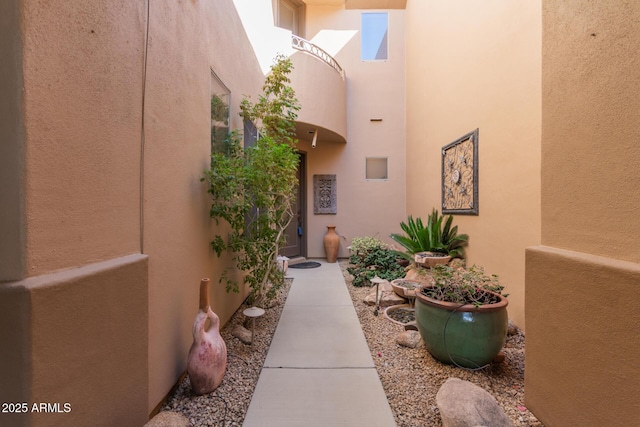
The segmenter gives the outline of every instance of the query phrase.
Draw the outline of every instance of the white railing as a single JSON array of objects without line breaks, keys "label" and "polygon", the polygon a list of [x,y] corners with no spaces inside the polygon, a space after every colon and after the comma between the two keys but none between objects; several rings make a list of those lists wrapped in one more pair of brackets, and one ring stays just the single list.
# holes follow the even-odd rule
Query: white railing
[{"label": "white railing", "polygon": [[292,46],[293,48],[304,52],[316,57],[330,66],[339,73],[344,81],[345,76],[345,72],[335,59],[325,51],[319,47],[304,39],[295,35],[292,35]]}]

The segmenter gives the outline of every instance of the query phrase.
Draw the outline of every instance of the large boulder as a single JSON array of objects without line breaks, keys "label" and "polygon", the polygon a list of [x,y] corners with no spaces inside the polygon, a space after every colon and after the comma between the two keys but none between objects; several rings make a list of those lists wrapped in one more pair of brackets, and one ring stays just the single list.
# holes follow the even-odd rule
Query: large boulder
[{"label": "large boulder", "polygon": [[439,409],[444,427],[471,427],[476,426],[499,427],[513,427],[513,424],[497,402],[495,398],[482,388],[470,382],[461,380],[457,378],[449,378],[441,387],[436,396],[436,402]]},{"label": "large boulder", "polygon": [[400,333],[397,339],[397,344],[404,347],[413,348],[417,348],[421,343],[421,337],[419,332],[415,330],[405,330],[404,332]]},{"label": "large boulder", "polygon": [[243,326],[241,325],[237,325],[232,331],[232,336],[233,336],[239,339],[243,344],[247,344],[248,345],[252,343],[252,332]]},{"label": "large boulder", "polygon": [[[379,303],[380,307],[385,307],[402,304],[406,303],[406,300],[396,294],[388,281],[379,284],[378,295]],[[375,285],[371,287],[371,292],[364,298],[364,302],[368,305],[372,306],[376,304],[376,287]]]},{"label": "large boulder", "polygon": [[435,284],[432,274],[431,270],[421,267],[415,267],[415,266],[409,269],[408,269],[404,278],[407,280],[414,280],[427,283],[428,284]]}]

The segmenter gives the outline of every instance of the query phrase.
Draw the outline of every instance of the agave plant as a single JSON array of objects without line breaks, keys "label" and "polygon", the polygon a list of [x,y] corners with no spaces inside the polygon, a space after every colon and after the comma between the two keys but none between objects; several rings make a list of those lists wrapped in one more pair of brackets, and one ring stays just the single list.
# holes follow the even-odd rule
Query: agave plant
[{"label": "agave plant", "polygon": [[464,247],[468,241],[468,235],[464,234],[457,235],[458,225],[451,227],[454,218],[450,215],[445,220],[445,216],[439,216],[438,210],[434,209],[429,216],[425,227],[420,217],[414,219],[410,214],[407,223],[403,222],[400,225],[406,235],[396,234],[391,234],[390,237],[407,250],[405,256],[410,259],[413,254],[420,252],[433,252],[446,254],[454,258],[464,258]]}]

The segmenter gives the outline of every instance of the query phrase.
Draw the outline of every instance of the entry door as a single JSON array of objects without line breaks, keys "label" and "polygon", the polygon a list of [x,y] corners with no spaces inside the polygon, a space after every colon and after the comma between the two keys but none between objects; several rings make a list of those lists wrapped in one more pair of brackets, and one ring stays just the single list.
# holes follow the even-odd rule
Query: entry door
[{"label": "entry door", "polygon": [[293,205],[294,216],[291,222],[285,231],[286,239],[286,243],[281,249],[280,254],[292,258],[306,256],[306,235],[305,186],[305,177],[306,153],[299,153],[299,164],[297,172],[297,182],[296,199]]}]

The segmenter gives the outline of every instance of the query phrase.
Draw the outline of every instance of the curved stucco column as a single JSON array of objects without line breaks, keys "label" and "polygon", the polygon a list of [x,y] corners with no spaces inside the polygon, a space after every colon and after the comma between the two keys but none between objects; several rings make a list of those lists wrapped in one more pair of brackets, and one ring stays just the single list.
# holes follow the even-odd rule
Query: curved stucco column
[{"label": "curved stucco column", "polygon": [[[311,127],[328,129],[332,135],[323,135],[339,142],[345,142],[347,133],[346,86],[346,82],[337,71],[324,62],[308,54],[301,52],[296,52],[291,57],[294,69],[291,75],[291,84],[302,107],[298,115],[297,122],[305,123]],[[319,138],[323,137],[322,133]]]}]

